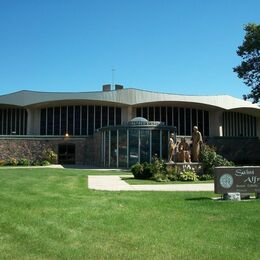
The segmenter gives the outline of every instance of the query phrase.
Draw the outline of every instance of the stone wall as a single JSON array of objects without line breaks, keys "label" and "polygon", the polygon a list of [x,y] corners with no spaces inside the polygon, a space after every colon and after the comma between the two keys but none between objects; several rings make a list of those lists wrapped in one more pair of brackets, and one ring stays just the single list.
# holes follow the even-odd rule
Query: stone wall
[{"label": "stone wall", "polygon": [[10,137],[0,138],[0,160],[5,160],[10,158],[14,158],[18,160],[22,158],[25,158],[31,161],[37,160],[42,158],[44,151],[48,150],[52,150],[58,154],[58,144],[75,144],[75,164],[86,164],[92,166],[96,165],[100,165],[100,152],[98,148],[100,147],[99,142],[101,140],[99,135],[95,135],[94,137],[80,138],[75,138],[71,137],[67,138],[55,138],[33,137],[18,137],[20,138]]},{"label": "stone wall", "polygon": [[260,140],[257,138],[235,137],[211,137],[206,140],[206,143],[212,146],[216,147],[217,152],[229,160],[233,161],[237,164],[241,164],[241,165],[245,164],[260,165]]},{"label": "stone wall", "polygon": [[55,146],[55,145],[47,141],[34,140],[20,139],[9,139],[11,138],[5,139],[1,138],[0,141],[0,160],[16,159],[17,160],[22,159],[26,159],[30,161],[33,161],[40,160],[44,159],[46,151],[49,150],[56,151]]}]

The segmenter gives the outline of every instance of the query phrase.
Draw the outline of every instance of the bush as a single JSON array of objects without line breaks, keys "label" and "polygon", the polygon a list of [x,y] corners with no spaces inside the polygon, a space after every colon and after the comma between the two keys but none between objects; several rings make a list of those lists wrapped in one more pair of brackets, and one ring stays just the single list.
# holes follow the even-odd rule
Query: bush
[{"label": "bush", "polygon": [[39,160],[35,160],[31,162],[31,165],[34,166],[41,166],[41,161]]},{"label": "bush", "polygon": [[142,179],[143,166],[140,164],[138,163],[136,164],[131,167],[131,171],[135,178],[138,179]]},{"label": "bush", "polygon": [[133,174],[136,179],[150,179],[153,175],[153,170],[152,165],[146,162],[142,164],[138,163],[132,166],[131,169],[131,170]]},{"label": "bush", "polygon": [[50,165],[50,162],[48,160],[44,160],[40,162],[41,167],[42,166],[46,166]]},{"label": "bush", "polygon": [[203,169],[206,174],[211,176],[211,179],[214,175],[214,168],[218,166],[234,166],[234,163],[230,161],[229,161],[222,156],[216,153],[216,149],[205,144],[203,144],[201,148],[201,150],[200,159],[203,165]]},{"label": "bush", "polygon": [[179,180],[182,181],[196,181],[198,180],[198,176],[197,175],[194,171],[191,170],[187,170],[182,172],[179,174]]},{"label": "bush", "polygon": [[30,161],[28,159],[24,158],[23,158],[19,160],[18,161],[18,165],[23,166],[29,166],[30,165]]},{"label": "bush", "polygon": [[142,175],[144,179],[148,179],[152,177],[153,175],[153,169],[152,164],[150,164],[146,162],[142,164],[143,170]]},{"label": "bush", "polygon": [[17,166],[18,164],[18,160],[15,158],[8,158],[5,162],[5,164],[3,165],[10,166]]},{"label": "bush", "polygon": [[168,176],[160,172],[156,172],[152,177],[151,179],[156,181],[159,182],[166,182],[170,180],[166,177]]},{"label": "bush", "polygon": [[45,150],[43,152],[43,156],[44,160],[48,161],[50,163],[57,163],[57,159],[58,157],[56,153],[52,150],[50,149]]},{"label": "bush", "polygon": [[[132,166],[131,170],[133,174],[136,179],[151,179],[159,182],[176,181],[197,181],[198,177],[194,169],[189,165],[180,171],[177,166],[173,167],[174,168],[167,169],[167,165],[162,161],[156,157],[155,156],[152,163],[148,163],[146,162],[142,164],[138,163]],[[202,178],[211,178],[211,176],[202,175],[205,176]]]},{"label": "bush", "polygon": [[177,181],[179,178],[179,173],[177,168],[176,166],[173,168],[169,168],[171,169],[167,170],[167,179],[169,179],[171,181]]},{"label": "bush", "polygon": [[152,174],[154,175],[160,173],[166,176],[167,172],[167,165],[161,160],[156,157],[153,157],[153,161],[151,165],[152,170]]},{"label": "bush", "polygon": [[0,160],[0,166],[4,166],[5,164],[5,160]]},{"label": "bush", "polygon": [[208,174],[204,174],[199,176],[198,175],[199,180],[204,181],[208,180],[212,180],[213,178],[213,176]]}]

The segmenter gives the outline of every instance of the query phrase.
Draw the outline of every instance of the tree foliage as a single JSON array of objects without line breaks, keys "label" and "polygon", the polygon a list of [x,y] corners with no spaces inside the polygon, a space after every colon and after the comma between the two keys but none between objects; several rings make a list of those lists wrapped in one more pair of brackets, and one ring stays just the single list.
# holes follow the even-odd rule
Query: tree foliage
[{"label": "tree foliage", "polygon": [[243,43],[242,45],[238,47],[237,54],[243,59],[240,65],[232,69],[237,73],[239,78],[242,78],[244,82],[247,86],[251,87],[251,92],[243,97],[246,99],[252,99],[254,104],[260,102],[260,24],[247,24],[244,28],[245,32],[246,32]]}]

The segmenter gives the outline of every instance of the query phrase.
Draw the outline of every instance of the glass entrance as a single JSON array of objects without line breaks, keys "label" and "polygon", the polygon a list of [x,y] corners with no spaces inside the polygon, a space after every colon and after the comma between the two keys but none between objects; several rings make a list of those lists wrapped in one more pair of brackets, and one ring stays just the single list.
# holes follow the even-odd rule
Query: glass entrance
[{"label": "glass entrance", "polygon": [[151,162],[153,157],[155,156],[165,161],[168,161],[168,145],[170,133],[176,134],[176,128],[166,126],[160,122],[150,122],[141,118],[137,118],[130,121],[128,124],[120,126],[110,126],[102,128],[102,160],[104,166],[113,167],[130,167],[137,163]]},{"label": "glass entrance", "polygon": [[150,162],[150,131],[148,130],[140,130],[140,163],[146,162]]}]

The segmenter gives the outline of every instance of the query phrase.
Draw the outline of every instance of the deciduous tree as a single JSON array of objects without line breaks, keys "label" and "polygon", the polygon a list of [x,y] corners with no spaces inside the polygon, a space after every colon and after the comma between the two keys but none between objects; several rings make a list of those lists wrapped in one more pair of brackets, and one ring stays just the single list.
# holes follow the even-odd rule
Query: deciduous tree
[{"label": "deciduous tree", "polygon": [[243,43],[242,45],[238,47],[237,54],[243,59],[240,65],[232,69],[237,73],[239,78],[242,78],[245,84],[251,88],[251,93],[244,95],[244,99],[252,99],[253,103],[258,103],[260,100],[260,24],[247,24],[244,28],[245,32],[246,32]]}]

